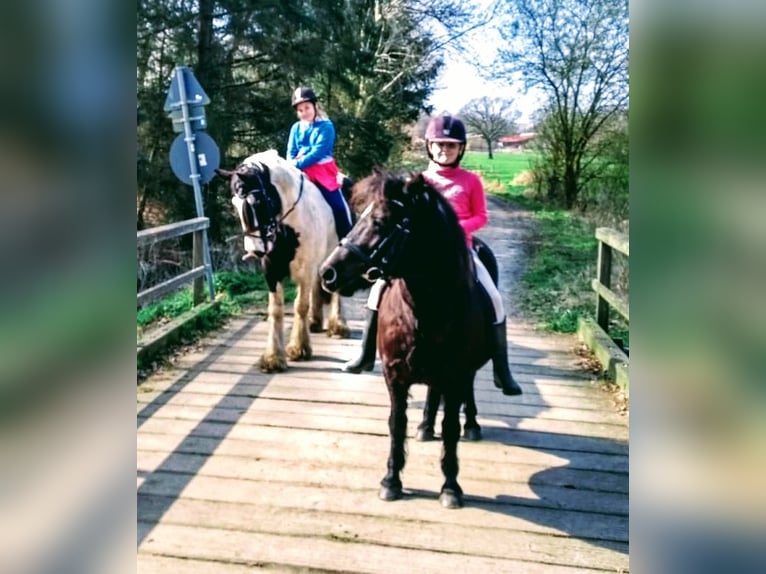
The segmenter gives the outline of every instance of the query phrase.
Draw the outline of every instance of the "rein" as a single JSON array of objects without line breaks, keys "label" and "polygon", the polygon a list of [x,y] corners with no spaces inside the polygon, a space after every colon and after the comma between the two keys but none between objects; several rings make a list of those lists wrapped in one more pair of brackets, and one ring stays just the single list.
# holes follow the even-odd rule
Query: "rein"
[{"label": "rein", "polygon": [[304,180],[305,176],[301,171],[300,178],[300,182],[299,193],[297,198],[291,207],[287,210],[285,214],[278,219],[277,224],[280,224],[295,208],[302,198],[304,186]]},{"label": "rein", "polygon": [[[365,280],[372,283],[381,278],[390,279],[410,236],[410,218],[408,212],[394,228],[369,255],[357,246],[349,241],[347,237],[341,239],[339,246],[346,249],[369,266],[362,276]],[[406,206],[401,202],[394,199],[394,203],[403,208]]]}]

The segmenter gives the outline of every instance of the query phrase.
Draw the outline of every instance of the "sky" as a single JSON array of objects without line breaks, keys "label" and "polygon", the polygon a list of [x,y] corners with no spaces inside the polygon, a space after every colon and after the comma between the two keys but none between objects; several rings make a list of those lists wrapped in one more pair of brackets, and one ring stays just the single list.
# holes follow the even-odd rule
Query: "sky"
[{"label": "sky", "polygon": [[506,98],[514,102],[517,108],[522,114],[518,121],[520,127],[524,127],[531,122],[530,116],[537,110],[540,100],[533,94],[526,95],[502,82],[490,82],[481,78],[475,67],[463,61],[453,60],[447,60],[445,67],[437,81],[437,88],[428,101],[434,108],[435,113],[446,111],[456,115],[463,106],[473,99],[480,98],[484,96]]},{"label": "sky", "polygon": [[[463,106],[473,99],[480,98],[485,96],[505,98],[514,102],[521,115],[518,121],[520,128],[530,129],[531,116],[539,107],[539,99],[533,94],[525,94],[518,88],[510,87],[507,82],[489,81],[481,77],[479,70],[482,65],[491,65],[500,38],[491,25],[475,31],[464,37],[466,52],[448,51],[445,55],[445,65],[436,83],[436,88],[427,102],[434,106],[435,113],[446,111],[456,115]],[[476,0],[480,9],[485,9],[487,0]]]}]

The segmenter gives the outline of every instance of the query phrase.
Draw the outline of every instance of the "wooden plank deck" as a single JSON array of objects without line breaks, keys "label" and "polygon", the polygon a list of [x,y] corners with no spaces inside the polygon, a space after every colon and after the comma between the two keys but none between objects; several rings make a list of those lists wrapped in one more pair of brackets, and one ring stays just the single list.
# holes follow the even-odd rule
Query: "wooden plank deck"
[{"label": "wooden plank deck", "polygon": [[[356,339],[336,340],[313,334],[314,361],[291,364],[287,374],[266,375],[253,366],[263,347],[267,327],[255,313],[239,318],[167,369],[154,375],[137,388],[138,526],[138,571],[142,573],[339,572],[392,573],[468,572],[559,573],[628,571],[628,424],[604,392],[592,385],[573,352],[574,336],[540,334],[519,318],[509,320],[509,355],[513,371],[525,391],[521,397],[505,397],[493,386],[490,365],[477,374],[476,395],[484,441],[459,443],[460,481],[466,494],[465,509],[443,510],[437,499],[442,479],[439,467],[440,443],[408,441],[408,460],[402,476],[407,496],[396,503],[377,499],[378,486],[386,465],[388,400],[378,365],[371,374],[351,375],[338,371],[341,362],[357,352],[361,321],[351,320]],[[498,212],[495,204],[492,214],[496,236],[489,241],[507,257],[519,248],[513,233],[497,234],[515,213]],[[426,388],[414,386],[408,412],[410,438],[419,422]],[[362,297],[350,301],[350,316],[361,317]],[[506,288],[515,280],[511,273],[502,279]]]}]

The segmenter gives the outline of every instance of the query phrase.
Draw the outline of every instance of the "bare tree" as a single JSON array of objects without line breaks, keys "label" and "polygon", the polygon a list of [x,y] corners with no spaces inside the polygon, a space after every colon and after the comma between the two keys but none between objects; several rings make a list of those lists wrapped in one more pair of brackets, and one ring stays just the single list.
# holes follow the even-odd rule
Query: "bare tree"
[{"label": "bare tree", "polygon": [[489,159],[493,159],[493,146],[499,138],[516,130],[516,121],[521,113],[513,109],[511,102],[501,98],[490,98],[485,96],[471,101],[462,108],[458,115],[465,123],[468,130],[482,137],[487,144]]},{"label": "bare tree", "polygon": [[597,134],[616,114],[626,112],[628,99],[628,0],[505,0],[508,26],[501,26],[500,32],[505,48],[499,50],[497,77],[508,80],[520,77],[527,87],[536,87],[544,93],[546,115],[538,137],[543,155],[547,159],[550,182],[549,196],[561,196],[568,209],[575,204],[580,189],[587,174],[598,166]]}]

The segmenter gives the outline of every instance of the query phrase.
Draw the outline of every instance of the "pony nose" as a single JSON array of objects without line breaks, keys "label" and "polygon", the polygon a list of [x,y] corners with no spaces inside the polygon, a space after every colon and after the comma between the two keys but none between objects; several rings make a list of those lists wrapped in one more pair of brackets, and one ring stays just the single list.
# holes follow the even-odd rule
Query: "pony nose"
[{"label": "pony nose", "polygon": [[337,272],[332,266],[328,266],[321,272],[322,286],[327,290],[333,289],[336,285],[338,277]]},{"label": "pony nose", "polygon": [[374,282],[383,277],[383,272],[380,268],[376,267],[371,267],[373,268],[368,269],[363,276],[366,280],[370,282]]}]

